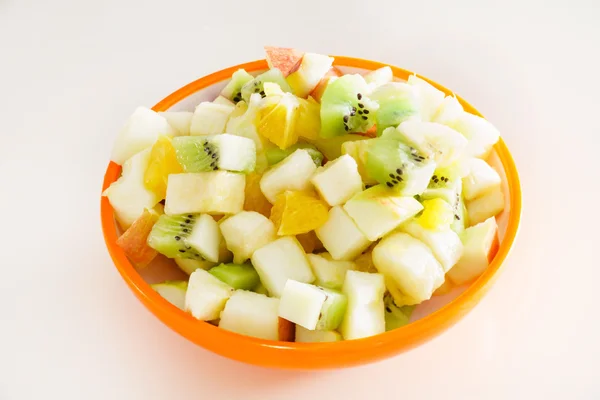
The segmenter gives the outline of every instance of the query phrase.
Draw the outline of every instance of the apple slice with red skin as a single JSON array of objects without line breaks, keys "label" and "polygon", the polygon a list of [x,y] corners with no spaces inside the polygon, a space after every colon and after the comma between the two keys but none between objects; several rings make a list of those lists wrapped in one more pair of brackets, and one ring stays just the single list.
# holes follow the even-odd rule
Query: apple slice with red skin
[{"label": "apple slice with red skin", "polygon": [[153,227],[160,215],[154,209],[145,209],[141,216],[117,239],[117,245],[123,249],[126,255],[135,266],[139,268],[147,266],[157,255],[157,251],[147,245],[147,238]]},{"label": "apple slice with red skin", "polygon": [[296,49],[268,46],[264,46],[267,61],[269,68],[275,68],[280,70],[285,77],[297,70],[301,63],[304,53]]}]

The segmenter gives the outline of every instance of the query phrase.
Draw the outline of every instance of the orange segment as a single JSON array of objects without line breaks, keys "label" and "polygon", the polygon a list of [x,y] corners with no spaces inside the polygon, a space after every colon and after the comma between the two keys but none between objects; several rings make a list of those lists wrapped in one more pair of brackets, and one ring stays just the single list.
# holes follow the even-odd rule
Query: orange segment
[{"label": "orange segment", "polygon": [[270,218],[276,227],[277,234],[281,236],[290,235],[297,235],[309,232],[323,225],[328,220],[328,208],[325,202],[321,200],[313,194],[299,191],[287,191],[278,195],[272,209]]},{"label": "orange segment", "polygon": [[255,211],[269,218],[272,206],[262,192],[259,185],[262,175],[255,173],[246,175],[245,198],[244,207],[243,207],[245,211]]},{"label": "orange segment", "polygon": [[311,96],[308,100],[299,98],[298,117],[295,125],[296,135],[301,138],[307,139],[309,141],[317,140],[319,138],[320,128],[320,105]]},{"label": "orange segment", "polygon": [[183,169],[177,160],[176,153],[174,148],[171,143],[171,139],[166,136],[162,136],[157,139],[151,150],[150,161],[145,173],[144,178],[144,182],[147,189],[157,194],[161,199],[165,199],[168,176],[170,174],[182,173]]},{"label": "orange segment", "polygon": [[257,129],[258,133],[282,149],[285,149],[294,144],[298,141],[298,135],[295,126],[298,114],[299,103],[297,98],[289,93],[282,96],[273,96],[267,104],[258,112],[257,121]]}]

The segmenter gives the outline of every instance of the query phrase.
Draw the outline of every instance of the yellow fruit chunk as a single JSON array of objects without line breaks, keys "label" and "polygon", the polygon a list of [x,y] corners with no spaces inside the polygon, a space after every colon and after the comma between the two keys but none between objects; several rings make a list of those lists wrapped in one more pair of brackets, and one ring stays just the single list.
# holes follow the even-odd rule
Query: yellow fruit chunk
[{"label": "yellow fruit chunk", "polygon": [[298,141],[298,137],[295,125],[298,114],[299,103],[298,98],[291,94],[287,93],[281,96],[272,96],[260,110],[257,116],[257,129],[258,133],[282,149],[286,149]]},{"label": "yellow fruit chunk", "polygon": [[357,268],[358,271],[370,273],[377,273],[378,271],[375,267],[372,260],[372,253],[369,251],[359,256],[355,261]]},{"label": "yellow fruit chunk", "polygon": [[298,137],[306,139],[309,141],[317,140],[319,138],[320,128],[320,105],[313,99],[309,96],[308,100],[304,99],[298,98],[299,103],[297,120],[295,126],[296,133]]},{"label": "yellow fruit chunk", "polygon": [[259,185],[262,175],[255,173],[246,174],[245,197],[244,205],[243,209],[247,211],[255,211],[269,218],[272,206],[262,192]]},{"label": "yellow fruit chunk", "polygon": [[177,160],[176,153],[174,148],[171,143],[171,139],[166,136],[160,136],[152,147],[150,155],[150,161],[144,175],[144,183],[147,189],[153,192],[162,199],[165,199],[168,178],[169,174],[183,173],[183,169]]},{"label": "yellow fruit chunk", "polygon": [[310,231],[310,232],[297,235],[296,238],[300,243],[306,253],[311,253],[315,251],[315,250],[319,250],[323,248],[323,245],[316,235],[315,231]]},{"label": "yellow fruit chunk", "polygon": [[417,218],[417,222],[426,229],[437,230],[441,230],[449,228],[454,218],[454,214],[451,206],[445,201],[439,198],[428,200],[422,202],[424,208],[421,215]]},{"label": "yellow fruit chunk", "polygon": [[290,235],[297,235],[309,232],[323,225],[328,220],[328,208],[325,202],[321,200],[313,194],[299,191],[287,191],[278,195],[271,211],[270,219],[275,225],[277,234],[281,236]]}]

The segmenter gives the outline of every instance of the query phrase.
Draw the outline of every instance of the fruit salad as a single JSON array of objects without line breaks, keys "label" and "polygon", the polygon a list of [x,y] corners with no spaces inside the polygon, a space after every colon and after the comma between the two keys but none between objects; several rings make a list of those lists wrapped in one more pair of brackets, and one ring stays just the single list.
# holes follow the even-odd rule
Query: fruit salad
[{"label": "fruit salad", "polygon": [[122,166],[122,175],[104,191],[122,233],[116,242],[135,267],[144,269],[157,257],[166,258],[189,276],[187,280],[162,282],[151,286],[165,299],[194,318],[237,333],[268,340],[307,342],[329,342],[365,338],[410,324],[413,309],[435,296],[472,282],[486,270],[498,244],[496,217],[503,210],[505,202],[500,174],[486,161],[500,134],[489,121],[465,111],[455,96],[446,94],[414,74],[405,81],[395,78],[389,66],[366,73],[342,73],[328,56],[284,48],[265,47],[269,70],[252,74],[242,69],[235,71],[216,99],[199,103],[192,112],[158,111],[137,107],[117,136],[110,161]]}]

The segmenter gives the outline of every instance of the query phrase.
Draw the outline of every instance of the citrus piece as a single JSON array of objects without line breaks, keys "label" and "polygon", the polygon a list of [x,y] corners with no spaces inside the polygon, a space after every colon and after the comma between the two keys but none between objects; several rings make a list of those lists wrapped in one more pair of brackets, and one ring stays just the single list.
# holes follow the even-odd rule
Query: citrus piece
[{"label": "citrus piece", "polygon": [[260,181],[263,175],[255,173],[251,173],[246,176],[245,193],[244,210],[257,212],[268,218],[270,217],[272,205],[265,197],[260,188]]},{"label": "citrus piece", "polygon": [[153,192],[163,200],[166,195],[167,182],[169,174],[183,173],[183,168],[178,162],[175,150],[169,137],[165,136],[160,136],[152,147],[150,155],[150,161],[144,175],[144,183],[147,189]]},{"label": "citrus piece", "polygon": [[306,139],[310,141],[319,139],[319,133],[321,128],[320,119],[320,105],[311,96],[307,99],[298,98],[299,103],[297,120],[295,126],[296,133],[298,137]]},{"label": "citrus piece", "polygon": [[440,198],[436,198],[429,200],[425,200],[422,204],[424,208],[421,215],[416,218],[418,223],[426,229],[437,230],[442,230],[450,227],[453,221],[454,215],[452,208],[448,203]]},{"label": "citrus piece", "polygon": [[277,234],[281,236],[290,235],[297,235],[309,232],[323,225],[328,220],[328,208],[325,202],[319,199],[315,194],[299,191],[287,191],[278,195],[272,209],[270,218],[275,225]]},{"label": "citrus piece", "polygon": [[281,96],[272,96],[260,110],[257,117],[257,129],[258,133],[282,149],[285,149],[299,141],[295,126],[298,113],[299,103],[298,98],[290,94],[285,94]]}]

